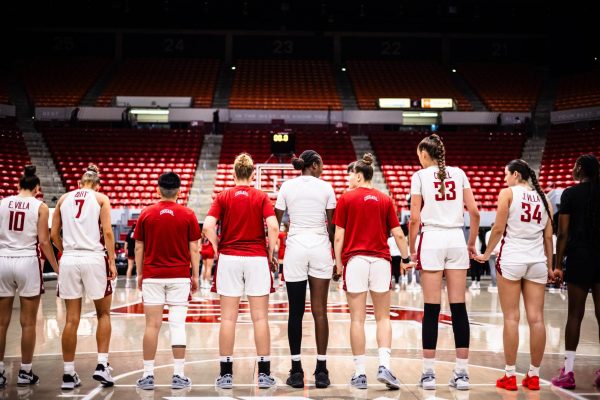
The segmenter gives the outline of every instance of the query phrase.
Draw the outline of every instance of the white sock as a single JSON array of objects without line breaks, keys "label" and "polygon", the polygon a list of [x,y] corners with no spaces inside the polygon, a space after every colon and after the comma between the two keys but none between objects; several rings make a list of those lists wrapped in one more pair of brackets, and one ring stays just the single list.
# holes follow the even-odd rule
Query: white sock
[{"label": "white sock", "polygon": [[291,355],[291,360],[294,361],[301,361],[301,355],[299,354],[297,355]]},{"label": "white sock", "polygon": [[26,372],[30,372],[32,368],[32,363],[27,364],[21,363],[20,369]]},{"label": "white sock", "polygon": [[68,374],[73,375],[75,372],[74,361],[72,362],[64,362],[64,374]]},{"label": "white sock", "polygon": [[461,370],[466,372],[468,368],[468,359],[463,359],[457,358],[456,361],[455,371],[461,371]]},{"label": "white sock", "polygon": [[378,349],[379,357],[379,364],[389,370],[391,368],[390,365],[391,349],[389,348],[380,348]]},{"label": "white sock", "polygon": [[233,360],[232,356],[221,356],[220,358],[220,362],[233,362]]},{"label": "white sock", "polygon": [[174,370],[173,374],[182,377],[184,376],[184,369],[185,359],[174,359]]},{"label": "white sock", "polygon": [[511,377],[516,375],[516,366],[514,365],[505,365],[505,374],[507,377]]},{"label": "white sock", "polygon": [[257,362],[266,362],[270,361],[270,356],[257,356]]},{"label": "white sock", "polygon": [[143,363],[144,370],[143,374],[143,378],[147,377],[148,376],[152,376],[154,375],[153,370],[154,372],[154,360],[144,360]]},{"label": "white sock", "polygon": [[364,366],[365,360],[365,355],[358,355],[353,358],[355,365],[355,376],[366,375],[365,364]]},{"label": "white sock", "polygon": [[565,373],[572,372],[574,368],[574,364],[576,353],[575,351],[565,351],[565,364],[564,362]]},{"label": "white sock", "polygon": [[326,355],[322,355],[318,354],[317,357],[317,361],[326,361],[327,357]]},{"label": "white sock", "polygon": [[531,364],[528,373],[528,375],[531,377],[535,376],[539,377],[539,373],[540,367],[536,367],[532,365]]},{"label": "white sock", "polygon": [[5,366],[4,361],[0,361],[0,372],[6,371],[5,370]]},{"label": "white sock", "polygon": [[428,371],[434,371],[435,362],[435,358],[423,358],[423,365],[422,372],[424,373]]},{"label": "white sock", "polygon": [[99,364],[103,364],[106,367],[108,363],[108,353],[98,353],[98,362]]}]

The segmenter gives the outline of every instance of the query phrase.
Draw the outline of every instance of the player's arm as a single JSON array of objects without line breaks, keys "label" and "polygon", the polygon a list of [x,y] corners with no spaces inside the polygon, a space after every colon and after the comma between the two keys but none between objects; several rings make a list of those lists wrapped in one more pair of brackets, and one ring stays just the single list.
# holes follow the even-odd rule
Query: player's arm
[{"label": "player's arm", "polygon": [[272,265],[272,268],[277,268],[278,264],[277,260],[274,260],[274,255],[275,247],[277,244],[279,232],[279,226],[277,218],[274,216],[270,216],[265,220],[267,225],[268,243],[268,250],[269,260]]},{"label": "player's arm", "polygon": [[341,226],[336,225],[334,239],[334,250],[336,266],[336,275],[342,275],[343,271],[342,252],[344,245],[345,232],[345,228],[339,227]]},{"label": "player's arm", "polygon": [[218,238],[216,230],[217,219],[215,217],[208,215],[205,219],[203,225],[203,232],[212,245],[215,253],[215,260],[218,256]]},{"label": "player's arm", "polygon": [[[544,230],[543,236],[544,238],[544,248],[547,259],[548,275],[551,281],[554,281],[553,264],[554,251],[553,240],[553,232],[552,219],[549,217]],[[548,201],[549,212],[549,216],[553,215],[553,210],[552,206]]]},{"label": "player's arm", "polygon": [[399,226],[392,229],[391,232],[398,247],[400,251],[401,255],[402,258],[405,259],[409,257],[409,253],[407,241],[406,237],[403,232],[401,228]]},{"label": "player's arm", "polygon": [[55,272],[58,273],[58,264],[56,260],[54,252],[50,241],[49,234],[48,222],[49,218],[49,210],[46,204],[42,203],[39,208],[38,215],[37,234],[40,247],[44,254],[46,259],[48,260],[52,267]]},{"label": "player's arm", "polygon": [[192,272],[193,292],[197,291],[197,284],[199,277],[199,270],[200,256],[198,248],[198,241],[189,241],[190,259],[192,268]]},{"label": "player's arm", "polygon": [[328,233],[331,244],[334,245],[336,227],[334,223],[333,224],[333,220],[335,209],[326,209],[327,225]]},{"label": "player's arm", "polygon": [[489,240],[484,254],[476,256],[475,260],[481,263],[483,263],[489,259],[494,249],[501,239],[505,230],[508,218],[509,210],[512,199],[512,192],[510,188],[505,188],[500,192],[497,205],[496,219],[492,228]]},{"label": "player's arm", "polygon": [[409,246],[411,257],[416,260],[416,239],[418,235],[420,227],[421,221],[422,195],[418,194],[411,194],[411,206],[409,226]]},{"label": "player's arm", "polygon": [[138,284],[138,289],[142,289],[143,273],[144,251],[144,242],[136,239],[135,244],[135,250],[134,248],[135,255],[136,273]]},{"label": "player's arm", "polygon": [[61,217],[61,213],[60,209],[66,195],[65,193],[59,200],[55,207],[53,215],[51,231],[50,237],[55,246],[61,254],[63,252],[63,248],[61,234],[62,222]]},{"label": "player's arm", "polygon": [[282,221],[285,210],[282,210],[275,207],[274,210],[278,225],[279,227]]},{"label": "player's arm", "polygon": [[556,269],[554,270],[555,280],[557,283],[561,283],[563,279],[563,263],[566,251],[567,243],[570,221],[570,215],[561,213],[560,212],[558,222],[557,247]]},{"label": "player's arm", "polygon": [[476,248],[476,243],[479,231],[480,215],[473,193],[471,188],[464,188],[463,193],[464,203],[470,218],[470,232],[468,241],[467,245],[469,250],[469,255],[472,259],[479,254]]},{"label": "player's arm", "polygon": [[111,208],[110,201],[107,196],[100,194],[96,194],[101,206],[100,213],[100,221],[102,228],[105,246],[107,251],[110,277],[111,281],[117,279],[117,272],[115,262],[115,238],[111,223]]}]

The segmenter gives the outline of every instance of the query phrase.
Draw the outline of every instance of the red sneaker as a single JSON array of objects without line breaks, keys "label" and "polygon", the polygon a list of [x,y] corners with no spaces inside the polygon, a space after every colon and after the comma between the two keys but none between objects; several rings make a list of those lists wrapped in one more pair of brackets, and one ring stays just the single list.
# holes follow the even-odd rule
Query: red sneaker
[{"label": "red sneaker", "polygon": [[512,375],[514,376],[509,377],[505,375],[505,376],[500,379],[498,379],[496,383],[496,387],[504,389],[511,391],[515,391],[518,390],[516,378],[516,376]]},{"label": "red sneaker", "polygon": [[530,390],[540,390],[539,380],[539,376],[535,376],[529,377],[528,373],[526,375],[522,382],[522,385]]}]

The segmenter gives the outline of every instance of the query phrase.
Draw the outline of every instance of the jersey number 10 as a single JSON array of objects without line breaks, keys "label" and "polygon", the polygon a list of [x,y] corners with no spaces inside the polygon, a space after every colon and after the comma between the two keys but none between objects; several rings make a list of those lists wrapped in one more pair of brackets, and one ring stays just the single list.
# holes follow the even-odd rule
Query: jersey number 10
[{"label": "jersey number 10", "polygon": [[532,208],[531,204],[523,202],[522,204],[522,208],[524,213],[521,216],[521,221],[524,222],[530,222],[534,220],[539,224],[541,224],[542,215],[540,209],[540,204],[536,205],[532,216],[531,212],[531,208]]},{"label": "jersey number 10", "polygon": [[24,227],[25,212],[19,211],[10,211],[9,216],[9,230],[14,231],[23,231]]},{"label": "jersey number 10", "polygon": [[454,181],[444,181],[445,190],[443,194],[438,192],[441,185],[441,182],[436,181],[434,184],[436,190],[438,190],[437,195],[436,193],[435,200],[438,201],[451,200],[455,200],[457,196],[456,195],[456,186]]}]

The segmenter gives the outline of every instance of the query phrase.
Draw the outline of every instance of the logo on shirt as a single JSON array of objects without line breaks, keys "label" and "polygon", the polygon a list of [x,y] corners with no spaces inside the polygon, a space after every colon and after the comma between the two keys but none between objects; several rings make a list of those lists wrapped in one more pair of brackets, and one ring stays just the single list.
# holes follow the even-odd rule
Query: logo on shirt
[{"label": "logo on shirt", "polygon": [[372,195],[368,195],[364,197],[364,200],[365,202],[370,200],[377,201],[378,203],[379,199],[376,196]]},{"label": "logo on shirt", "polygon": [[171,214],[169,215],[174,216],[174,214],[173,210],[169,209],[164,209],[160,211],[160,212],[161,217],[163,214]]},{"label": "logo on shirt", "polygon": [[244,190],[239,190],[241,191],[237,191],[234,195],[234,197],[236,197],[240,195],[245,195],[243,196],[249,197],[249,193],[248,192]]}]

